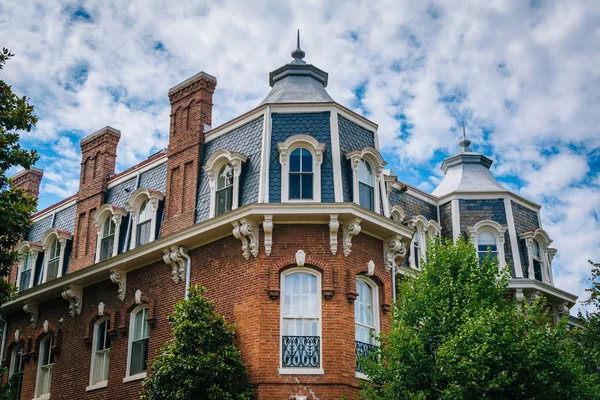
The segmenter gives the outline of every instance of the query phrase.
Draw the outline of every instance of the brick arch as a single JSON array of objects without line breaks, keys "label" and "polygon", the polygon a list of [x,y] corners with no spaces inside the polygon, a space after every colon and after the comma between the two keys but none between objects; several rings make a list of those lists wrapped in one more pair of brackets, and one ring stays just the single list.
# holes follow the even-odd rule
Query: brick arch
[{"label": "brick arch", "polygon": [[133,310],[137,307],[142,304],[146,304],[148,307],[148,313],[147,322],[152,328],[155,324],[157,318],[156,315],[156,306],[157,302],[155,297],[143,293],[140,299],[141,300],[138,304],[135,300],[131,300],[126,307],[124,316],[121,319],[120,324],[118,329],[123,335],[127,335],[129,331],[130,315]]},{"label": "brick arch", "polygon": [[[306,255],[305,263],[304,266],[318,270],[322,275],[322,295],[326,300],[330,300],[333,296],[335,292],[333,285],[333,268],[324,260],[319,257],[311,255]],[[281,258],[269,267],[269,284],[267,290],[268,295],[270,299],[275,300],[279,298],[280,292],[280,274],[286,269],[298,266],[295,255]]]},{"label": "brick arch", "polygon": [[26,358],[27,354],[27,342],[21,338],[17,341],[13,336],[7,343],[5,350],[4,357],[2,360],[2,365],[10,367],[10,364],[12,360],[12,353],[14,349],[17,345],[23,345],[23,357]]},{"label": "brick arch", "polygon": [[386,282],[391,283],[385,273],[379,268],[375,268],[373,276],[368,274],[368,267],[367,263],[360,263],[362,264],[355,265],[347,269],[346,274],[346,295],[348,299],[348,302],[352,304],[358,296],[356,289],[356,280],[357,276],[361,275],[365,276],[374,282],[379,288],[379,302],[382,312],[386,315],[391,309],[391,305],[392,301],[391,297],[386,290]]},{"label": "brick arch", "polygon": [[85,335],[83,339],[84,343],[91,346],[93,338],[95,325],[97,321],[108,316],[109,318],[111,328],[109,329],[108,334],[113,338],[117,337],[118,327],[118,319],[119,315],[117,311],[113,308],[105,305],[104,311],[102,316],[97,311],[95,314],[89,321],[86,327]]},{"label": "brick arch", "polygon": [[49,323],[48,330],[49,331],[45,332],[43,327],[41,327],[32,334],[31,339],[32,339],[28,350],[28,355],[31,356],[34,361],[36,361],[39,354],[39,349],[42,339],[49,335],[53,335],[53,342],[52,349],[55,355],[57,355],[60,353],[62,341],[62,330],[57,325],[53,323]]}]

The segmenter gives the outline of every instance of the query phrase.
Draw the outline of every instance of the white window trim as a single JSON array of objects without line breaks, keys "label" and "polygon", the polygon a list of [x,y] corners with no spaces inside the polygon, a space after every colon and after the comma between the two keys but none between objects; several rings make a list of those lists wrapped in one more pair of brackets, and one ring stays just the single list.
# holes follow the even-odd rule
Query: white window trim
[{"label": "white window trim", "polygon": [[122,382],[128,382],[143,379],[147,376],[147,371],[142,372],[134,375],[130,375],[131,360],[132,352],[132,344],[133,340],[134,332],[135,315],[142,310],[149,308],[148,304],[142,303],[133,309],[130,314],[128,342],[127,364],[126,367],[126,375]]},{"label": "white window trim", "polygon": [[128,214],[123,208],[108,204],[104,204],[97,210],[93,217],[93,219],[97,232],[97,237],[95,257],[95,263],[100,262],[100,258],[102,234],[103,228],[110,217],[115,224],[115,231],[113,240],[113,251],[111,257],[118,255],[118,247],[120,236],[120,227],[122,222],[122,218]]},{"label": "white window trim", "polygon": [[508,229],[506,226],[502,226],[497,222],[490,220],[485,220],[477,223],[472,227],[469,227],[468,230],[471,240],[475,247],[476,252],[478,252],[478,238],[480,233],[484,231],[490,232],[495,237],[497,245],[499,268],[499,272],[503,271],[506,267],[506,262],[504,249],[505,239],[505,234]]},{"label": "white window trim", "polygon": [[[52,333],[49,333],[41,340],[38,353],[38,359],[36,371],[36,380],[34,394],[35,392],[35,398],[32,400],[45,400],[50,399],[50,393],[43,394],[39,394],[40,387],[41,369],[41,362],[43,351],[47,351],[46,346],[48,345],[48,341],[53,340],[54,338]],[[54,376],[54,365],[52,368],[52,373]],[[50,383],[51,385],[52,379]]]},{"label": "white window trim", "polygon": [[217,175],[222,166],[228,163],[232,165],[233,169],[233,186],[232,205],[231,209],[233,210],[239,207],[239,199],[240,185],[239,178],[241,174],[242,167],[242,163],[246,162],[248,156],[235,152],[231,152],[227,150],[218,150],[209,157],[205,165],[202,167],[208,176],[211,194],[209,219],[215,217],[217,208],[216,201],[216,181]]},{"label": "white window trim", "polygon": [[[373,280],[366,276],[362,275],[358,275],[356,278],[357,282],[360,280],[372,288],[373,319],[375,330],[375,337],[378,337],[380,333],[380,317],[379,294],[379,287]],[[360,379],[367,380],[371,380],[366,374],[359,372],[355,371],[355,377]],[[376,338],[376,343],[373,345],[379,346],[380,344]],[[356,327],[355,329],[355,342],[356,340]],[[355,316],[355,328],[356,326],[356,314]]]},{"label": "white window trim", "polygon": [[156,240],[156,228],[158,215],[159,201],[163,201],[164,197],[162,193],[144,188],[140,188],[131,193],[130,197],[127,202],[127,208],[131,215],[131,236],[129,249],[133,249],[136,247],[137,239],[137,219],[139,215],[140,208],[145,200],[148,200],[148,204],[152,206],[152,218],[150,224],[150,235],[149,242]]},{"label": "white window trim", "polygon": [[384,160],[379,151],[372,147],[367,147],[361,150],[356,150],[346,154],[346,158],[351,161],[351,165],[353,173],[353,202],[360,205],[359,196],[359,187],[358,168],[360,160],[368,161],[372,168],[375,180],[374,189],[374,209],[373,211],[379,214],[380,212],[381,193],[386,193],[383,172],[383,168],[388,164]]},{"label": "white window trim", "polygon": [[402,207],[398,205],[393,205],[395,206],[391,207],[390,214],[390,218],[396,222],[401,223],[403,223],[407,216],[406,212]]},{"label": "white window trim", "polygon": [[[108,379],[94,383],[93,382],[94,369],[95,365],[96,352],[96,348],[98,341],[98,326],[108,320],[110,324],[110,316],[100,318],[94,325],[93,330],[92,350],[91,359],[90,375],[89,380],[89,384],[86,388],[86,391],[96,390],[97,389],[107,387],[108,383]],[[106,334],[108,335],[108,331]],[[109,359],[110,361],[110,354]],[[110,363],[109,366],[110,369]]]},{"label": "white window trim", "polygon": [[60,250],[59,263],[57,274],[57,278],[60,278],[62,275],[64,262],[64,258],[66,245],[67,240],[72,240],[72,236],[70,233],[52,228],[46,231],[42,237],[41,241],[44,252],[44,257],[42,279],[42,283],[45,283],[47,281],[47,277],[49,258],[49,253],[50,247],[54,242],[54,240],[58,240],[61,246]]},{"label": "white window trim", "polygon": [[13,349],[11,353],[10,367],[9,372],[9,378],[13,376],[15,373],[15,364],[17,355],[17,351],[20,349],[24,350],[24,343],[22,342],[16,345]]},{"label": "white window trim", "polygon": [[[435,220],[428,220],[422,215],[421,215],[404,218],[404,223],[411,228],[415,230],[415,236],[417,237],[419,244],[419,249],[420,265],[426,261],[427,245],[427,234],[432,237],[435,237],[439,235],[441,231],[441,227]],[[409,264],[412,269],[421,270],[416,265],[414,246],[414,237],[410,246]]]},{"label": "white window trim", "polygon": [[525,232],[519,235],[519,239],[524,239],[526,244],[528,257],[528,275],[529,279],[535,279],[532,245],[534,240],[537,241],[540,247],[540,253],[542,264],[542,281],[553,285],[553,280],[551,264],[552,260],[558,250],[548,247],[553,242],[545,230],[540,228],[534,231]]},{"label": "white window trim", "polygon": [[[313,269],[302,267],[294,267],[281,273],[280,317],[279,356],[279,366],[278,371],[279,375],[320,375],[324,374],[323,363],[323,346],[322,323],[322,306],[321,273]],[[284,289],[285,290],[284,280],[287,276],[298,272],[304,272],[316,276],[317,280],[317,309],[318,315],[317,334],[320,339],[320,367],[316,368],[303,368],[283,367],[282,364],[283,350],[282,346],[283,342],[283,304],[285,297]]]},{"label": "white window trim", "polygon": [[[28,289],[34,286],[35,269],[37,264],[37,259],[40,253],[43,253],[43,249],[41,245],[35,242],[31,242],[23,241],[18,245],[16,249],[17,253],[23,256],[27,254],[32,258],[32,263],[30,279]],[[25,256],[23,259],[19,260],[17,272],[17,280],[16,286],[20,291],[21,276],[25,263]]]},{"label": "white window trim", "polygon": [[[281,166],[281,202],[321,202],[321,166],[326,146],[325,143],[320,143],[312,136],[301,134],[288,137],[283,143],[278,143],[277,146],[279,153],[279,159]],[[294,150],[301,147],[306,149],[312,154],[313,168],[313,199],[289,199],[289,157]]]}]

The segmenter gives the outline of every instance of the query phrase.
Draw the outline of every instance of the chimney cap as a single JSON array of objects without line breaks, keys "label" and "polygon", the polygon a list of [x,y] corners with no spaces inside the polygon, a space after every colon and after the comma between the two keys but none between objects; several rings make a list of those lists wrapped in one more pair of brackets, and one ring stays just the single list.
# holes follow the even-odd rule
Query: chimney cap
[{"label": "chimney cap", "polygon": [[121,131],[117,129],[107,125],[99,130],[85,137],[80,141],[80,145],[84,145],[84,144],[105,133],[110,132],[119,136],[120,138],[121,132]]},{"label": "chimney cap", "polygon": [[12,176],[12,179],[15,179],[22,176],[27,174],[28,173],[33,172],[37,174],[43,175],[43,170],[39,168],[33,167],[29,168],[31,169],[23,169],[16,173]]},{"label": "chimney cap", "polygon": [[168,94],[169,95],[187,86],[193,82],[202,78],[205,78],[212,81],[216,84],[217,82],[217,78],[203,71],[200,72],[178,84],[169,89]]}]

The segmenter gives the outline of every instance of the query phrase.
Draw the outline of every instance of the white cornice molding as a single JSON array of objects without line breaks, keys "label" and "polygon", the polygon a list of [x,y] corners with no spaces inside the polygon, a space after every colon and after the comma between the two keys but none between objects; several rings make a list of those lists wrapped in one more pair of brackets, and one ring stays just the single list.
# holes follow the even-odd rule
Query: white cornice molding
[{"label": "white cornice molding", "polygon": [[509,279],[509,289],[519,289],[525,291],[532,291],[530,292],[538,291],[544,293],[551,302],[554,300],[567,301],[572,306],[576,303],[578,296],[572,294],[551,285],[547,283],[532,279]]}]

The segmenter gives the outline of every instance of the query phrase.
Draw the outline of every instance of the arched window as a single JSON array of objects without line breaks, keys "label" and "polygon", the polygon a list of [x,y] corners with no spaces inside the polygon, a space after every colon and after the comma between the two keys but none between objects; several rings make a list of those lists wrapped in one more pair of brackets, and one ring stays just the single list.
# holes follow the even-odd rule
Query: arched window
[{"label": "arched window", "polygon": [[498,259],[498,248],[495,235],[488,231],[483,231],[477,234],[477,250],[480,263],[487,257],[489,250],[491,259]]},{"label": "arched window", "polygon": [[32,280],[33,268],[35,262],[35,258],[31,252],[27,252],[24,257],[22,267],[20,279],[19,284],[19,292],[23,291],[29,288]]},{"label": "arched window", "polygon": [[148,305],[142,305],[133,310],[130,318],[129,341],[129,347],[127,371],[127,376],[131,379],[140,379],[146,376],[148,353],[149,332],[148,315]]},{"label": "arched window", "polygon": [[321,331],[320,320],[321,314],[320,275],[308,269],[295,269],[282,274],[282,283],[281,310],[282,360],[282,368],[305,368],[315,369],[321,367]]},{"label": "arched window", "polygon": [[375,337],[378,333],[379,329],[378,306],[378,287],[371,281],[361,276],[356,278],[356,289],[358,296],[354,302],[355,320],[356,361],[356,370],[359,374],[363,372],[359,362],[360,358],[368,356],[374,349],[377,344]]},{"label": "arched window", "polygon": [[147,243],[150,241],[151,224],[153,215],[153,210],[152,205],[147,198],[142,203],[139,209],[139,214],[138,214],[136,230],[136,248]]},{"label": "arched window", "polygon": [[375,188],[373,170],[369,162],[363,159],[360,159],[358,167],[359,193],[359,204],[364,207],[372,211],[374,210],[374,198]]},{"label": "arched window", "polygon": [[49,248],[46,281],[48,281],[57,278],[59,273],[60,265],[61,245],[59,239],[54,239]]},{"label": "arched window", "polygon": [[538,241],[534,239],[531,246],[532,248],[532,255],[534,272],[534,276],[536,280],[543,281],[542,266],[543,265],[541,247]]},{"label": "arched window", "polygon": [[232,210],[233,198],[233,166],[229,163],[227,163],[222,166],[217,175],[216,190],[216,216]]},{"label": "arched window", "polygon": [[309,150],[301,147],[302,148],[297,148],[290,153],[289,185],[289,200],[313,200],[313,156]]},{"label": "arched window", "polygon": [[99,262],[110,257],[113,255],[114,243],[115,230],[116,226],[115,223],[111,217],[108,217],[104,223],[101,235],[100,255]]},{"label": "arched window", "polygon": [[37,371],[37,377],[35,395],[37,397],[50,394],[52,377],[52,373],[54,361],[54,353],[52,348],[53,344],[53,334],[48,334],[40,341],[40,346]]},{"label": "arched window", "polygon": [[21,395],[22,381],[23,381],[24,363],[23,357],[24,349],[24,344],[18,344],[13,350],[11,355],[10,368],[10,376],[14,381],[14,388],[15,392],[13,398],[20,399]]},{"label": "arched window", "polygon": [[90,379],[90,387],[101,387],[106,386],[108,377],[110,355],[111,339],[109,335],[110,325],[110,317],[105,317],[96,322],[94,329],[92,359]]},{"label": "arched window", "polygon": [[420,269],[420,264],[422,257],[422,249],[421,244],[422,234],[421,230],[417,227],[417,231],[414,236],[412,243],[412,250],[411,254],[413,255],[414,267],[414,268],[419,269]]}]

